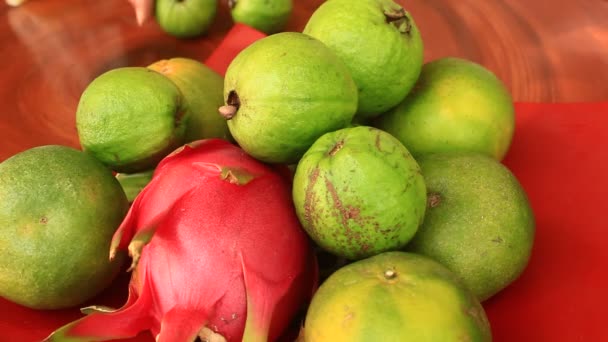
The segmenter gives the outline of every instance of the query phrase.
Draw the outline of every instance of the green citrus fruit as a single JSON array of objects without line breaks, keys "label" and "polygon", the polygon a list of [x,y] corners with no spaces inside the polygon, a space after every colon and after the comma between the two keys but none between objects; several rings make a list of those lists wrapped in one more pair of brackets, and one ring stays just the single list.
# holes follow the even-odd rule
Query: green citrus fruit
[{"label": "green citrus fruit", "polygon": [[375,125],[397,137],[412,153],[416,157],[429,153],[452,152],[458,151],[467,152],[480,152],[501,160],[507,152],[511,142],[514,130],[514,109],[512,99],[507,89],[495,75],[482,66],[470,61],[456,58],[443,58],[425,64],[417,84],[413,91],[398,106],[379,117]]},{"label": "green citrus fruit", "polygon": [[79,139],[83,149],[114,170],[120,172],[136,172],[153,168],[167,154],[183,143],[186,117],[181,92],[173,82],[159,73],[144,67],[123,67],[108,71],[94,79],[87,87],[81,96],[76,115],[76,121]]},{"label": "green citrus fruit", "polygon": [[225,76],[224,95],[226,106],[219,108],[222,115],[228,119],[228,126],[233,137],[244,150],[256,158],[266,162],[287,164],[296,162],[320,135],[348,126],[353,117],[357,104],[357,90],[348,70],[341,60],[321,42],[305,34],[294,32],[283,32],[266,37],[255,42],[240,52],[229,66]]},{"label": "green citrus fruit", "polygon": [[216,16],[218,4],[218,0],[156,0],[155,5],[155,17],[160,27],[169,34],[179,38],[191,38],[206,34]]},{"label": "green citrus fruit", "polygon": [[305,230],[318,245],[336,255],[351,259],[359,259],[386,251],[402,248],[414,235],[423,219],[426,205],[426,187],[418,165],[403,145],[388,133],[372,127],[359,126],[326,133],[314,143],[298,163],[293,182],[293,199],[297,214]]},{"label": "green citrus fruit", "polygon": [[492,341],[491,330],[484,310],[479,302],[453,273],[440,264],[427,257],[403,252],[386,252],[369,258],[357,261],[343,267],[331,275],[319,288],[313,297],[305,318],[304,331],[304,342],[330,341],[334,342],[373,341],[393,342],[456,341]]},{"label": "green citrus fruit", "polygon": [[323,3],[312,15],[306,25],[303,32],[317,38],[338,54],[350,70],[359,91],[357,117],[371,117],[379,115],[400,103],[413,87],[420,73],[423,62],[423,43],[418,29],[411,15],[393,0],[330,0]]},{"label": "green citrus fruit", "polygon": [[236,22],[243,23],[268,34],[272,34],[281,31],[291,15],[293,7],[292,0],[228,0],[232,18]]},{"label": "green citrus fruit", "polygon": [[118,272],[123,260],[123,256],[109,262],[108,255],[112,236],[126,214],[128,202],[118,182],[106,167],[89,154],[67,147],[51,145],[33,148],[15,155],[0,164],[0,296],[19,304],[36,309],[53,309],[76,306],[91,298],[108,286]]},{"label": "green citrus fruit", "polygon": [[223,105],[223,77],[205,65],[198,61],[188,58],[173,58],[165,60],[160,60],[147,67],[163,74],[176,84],[182,93],[186,112],[184,117],[187,118],[184,140],[186,142],[209,138],[219,138],[232,140],[226,122],[217,112],[217,108]]},{"label": "green citrus fruit", "polygon": [[459,275],[478,298],[483,301],[495,294],[516,279],[526,267],[529,260],[534,239],[535,229],[533,213],[525,192],[515,177],[504,165],[490,157],[480,154],[460,153],[431,155],[418,159],[428,188],[428,206],[424,222],[406,250],[426,255],[435,259]]}]

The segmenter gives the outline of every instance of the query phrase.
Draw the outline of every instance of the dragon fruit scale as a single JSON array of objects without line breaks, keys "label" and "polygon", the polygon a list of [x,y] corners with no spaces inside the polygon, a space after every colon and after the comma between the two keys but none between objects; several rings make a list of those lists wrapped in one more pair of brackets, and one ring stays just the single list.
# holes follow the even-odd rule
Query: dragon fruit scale
[{"label": "dragon fruit scale", "polygon": [[284,333],[292,319],[308,304],[318,282],[317,262],[307,236],[301,227],[292,204],[289,181],[280,172],[252,158],[235,145],[221,139],[207,139],[186,145],[165,158],[157,167],[150,182],[137,197],[124,220],[114,235],[110,255],[126,247],[133,259],[128,300],[118,309],[97,306],[83,309],[87,315],[58,329],[49,336],[46,341],[101,341],[128,338],[148,329],[159,342],[208,341],[234,341],[257,342],[275,341]]}]

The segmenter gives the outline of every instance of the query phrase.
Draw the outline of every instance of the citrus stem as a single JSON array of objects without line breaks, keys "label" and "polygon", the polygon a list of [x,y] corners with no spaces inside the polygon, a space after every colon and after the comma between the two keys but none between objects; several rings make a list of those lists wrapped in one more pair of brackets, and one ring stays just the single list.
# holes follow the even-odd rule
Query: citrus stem
[{"label": "citrus stem", "polygon": [[384,273],[384,277],[389,280],[392,279],[396,278],[397,274],[393,269],[386,269]]},{"label": "citrus stem", "polygon": [[229,120],[233,118],[236,114],[237,110],[237,107],[236,106],[228,105],[224,105],[226,106],[221,106],[218,110],[220,114],[224,119]]}]

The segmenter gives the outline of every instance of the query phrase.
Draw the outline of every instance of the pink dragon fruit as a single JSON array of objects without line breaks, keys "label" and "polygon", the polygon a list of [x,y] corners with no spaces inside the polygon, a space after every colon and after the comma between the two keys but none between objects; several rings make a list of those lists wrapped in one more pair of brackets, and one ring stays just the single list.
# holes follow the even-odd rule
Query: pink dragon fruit
[{"label": "pink dragon fruit", "polygon": [[209,139],[186,145],[165,158],[158,166],[151,181],[137,197],[114,237],[110,253],[113,257],[117,250],[127,248],[133,259],[128,301],[120,308],[91,307],[84,310],[88,315],[59,329],[48,337],[46,341],[102,341],[132,337],[147,329],[161,342],[194,341],[197,337],[204,341],[242,341],[257,342],[274,341],[283,333],[298,311],[306,305],[317,285],[317,264],[308,239],[294,212],[288,180],[277,171],[245,154],[240,148],[220,139]]}]

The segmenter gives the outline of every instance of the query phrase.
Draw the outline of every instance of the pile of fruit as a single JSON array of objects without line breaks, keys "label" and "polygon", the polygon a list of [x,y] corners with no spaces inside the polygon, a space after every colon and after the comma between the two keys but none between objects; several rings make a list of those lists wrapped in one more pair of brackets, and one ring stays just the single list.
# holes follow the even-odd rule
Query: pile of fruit
[{"label": "pile of fruit", "polygon": [[159,341],[345,341],[491,341],[491,328],[481,303],[514,282],[527,266],[534,239],[534,218],[526,194],[515,177],[501,162],[509,148],[515,127],[512,98],[500,80],[483,66],[459,58],[443,58],[423,64],[423,41],[413,17],[393,0],[328,0],[316,9],[302,32],[276,32],[248,46],[234,58],[223,77],[197,61],[185,58],[164,59],[146,67],[122,67],[100,74],[83,92],[75,115],[82,151],[62,146],[40,146],[20,153],[0,163],[0,296],[36,310],[76,307],[105,290],[125,265],[132,272],[128,299],[120,309],[97,306],[82,309],[86,316],[57,329],[47,340],[109,340],[132,337],[147,330]]}]

